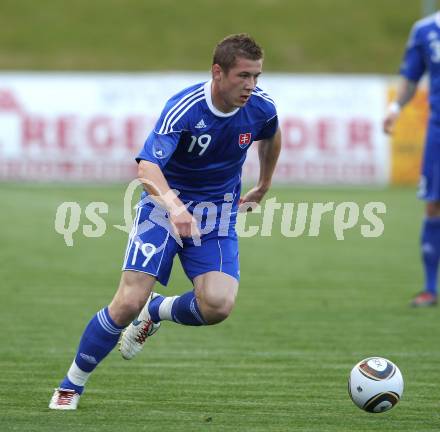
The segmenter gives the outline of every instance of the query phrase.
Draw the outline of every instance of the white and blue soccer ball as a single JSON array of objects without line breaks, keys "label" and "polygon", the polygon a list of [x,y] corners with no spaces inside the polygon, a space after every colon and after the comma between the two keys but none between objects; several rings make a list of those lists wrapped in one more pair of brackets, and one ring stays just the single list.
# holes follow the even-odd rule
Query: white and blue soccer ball
[{"label": "white and blue soccer ball", "polygon": [[404,385],[402,374],[397,366],[389,360],[379,357],[371,357],[363,360],[354,366],[350,373],[348,384],[348,388],[349,394],[353,402],[360,408],[368,412],[375,413],[380,413],[389,410],[395,406],[402,396]]}]

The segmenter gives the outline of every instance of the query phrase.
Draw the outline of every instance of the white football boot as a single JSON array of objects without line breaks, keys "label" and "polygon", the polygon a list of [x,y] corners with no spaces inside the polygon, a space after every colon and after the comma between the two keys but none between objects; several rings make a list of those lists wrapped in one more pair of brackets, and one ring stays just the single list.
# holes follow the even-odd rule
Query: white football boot
[{"label": "white football boot", "polygon": [[154,323],[151,319],[150,315],[148,311],[148,306],[152,299],[153,299],[160,295],[152,292],[146,304],[143,308],[139,315],[122,333],[119,342],[119,350],[124,359],[129,360],[136,356],[143,348],[146,339],[156,333],[160,326],[160,323]]},{"label": "white football boot", "polygon": [[80,396],[75,390],[70,389],[56,388],[52,397],[49,404],[49,408],[55,410],[76,410],[79,402]]}]

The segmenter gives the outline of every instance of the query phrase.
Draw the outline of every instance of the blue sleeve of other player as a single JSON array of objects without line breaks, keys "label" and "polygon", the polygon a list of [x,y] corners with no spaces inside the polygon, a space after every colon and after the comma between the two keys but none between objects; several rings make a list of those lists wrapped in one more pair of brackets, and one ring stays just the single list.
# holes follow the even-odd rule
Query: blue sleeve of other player
[{"label": "blue sleeve of other player", "polygon": [[259,133],[255,139],[255,141],[266,139],[270,138],[274,136],[278,127],[278,117],[276,113],[274,116],[267,121],[263,128]]},{"label": "blue sleeve of other player", "polygon": [[180,132],[173,132],[168,134],[162,135],[154,131],[153,130],[147,138],[141,151],[135,159],[138,163],[142,160],[150,161],[158,165],[162,168],[164,167],[176,149],[180,136]]},{"label": "blue sleeve of other player", "polygon": [[400,74],[406,78],[412,81],[418,82],[426,70],[426,66],[423,53],[423,47],[420,38],[417,26],[415,24],[412,29],[410,34],[405,53],[403,61],[400,68]]}]

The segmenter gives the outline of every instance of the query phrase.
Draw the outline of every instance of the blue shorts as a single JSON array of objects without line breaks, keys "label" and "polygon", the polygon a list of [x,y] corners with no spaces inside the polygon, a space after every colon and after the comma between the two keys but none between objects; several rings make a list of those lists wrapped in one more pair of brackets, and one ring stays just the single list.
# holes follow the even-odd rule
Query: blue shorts
[{"label": "blue shorts", "polygon": [[427,201],[440,201],[440,123],[430,120],[428,126],[421,171],[421,175],[417,194],[418,198]]},{"label": "blue shorts", "polygon": [[147,273],[155,276],[160,283],[166,286],[170,276],[175,255],[178,254],[183,268],[188,278],[192,280],[197,276],[212,271],[219,271],[229,275],[239,280],[240,275],[239,263],[238,239],[235,231],[229,231],[226,236],[220,236],[218,230],[212,232],[201,237],[200,241],[195,241],[191,238],[177,239],[172,231],[167,217],[163,211],[158,211],[154,206],[146,206],[138,207],[132,230],[130,234],[124,260],[123,270],[130,270]]}]

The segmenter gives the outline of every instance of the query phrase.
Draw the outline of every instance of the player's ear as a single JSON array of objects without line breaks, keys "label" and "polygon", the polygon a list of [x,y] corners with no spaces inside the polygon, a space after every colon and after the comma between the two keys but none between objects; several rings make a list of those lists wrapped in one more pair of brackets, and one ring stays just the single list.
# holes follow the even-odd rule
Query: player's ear
[{"label": "player's ear", "polygon": [[221,66],[217,64],[213,64],[212,67],[212,76],[213,80],[218,81],[221,79],[222,71],[222,70]]}]

